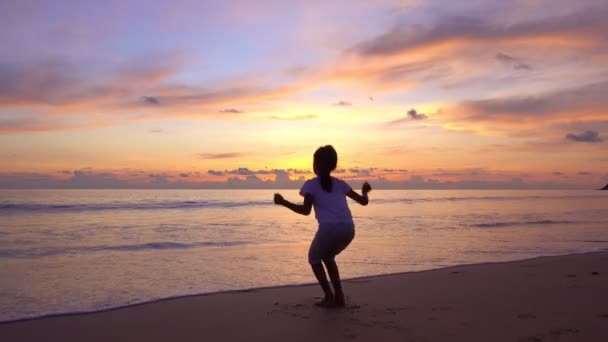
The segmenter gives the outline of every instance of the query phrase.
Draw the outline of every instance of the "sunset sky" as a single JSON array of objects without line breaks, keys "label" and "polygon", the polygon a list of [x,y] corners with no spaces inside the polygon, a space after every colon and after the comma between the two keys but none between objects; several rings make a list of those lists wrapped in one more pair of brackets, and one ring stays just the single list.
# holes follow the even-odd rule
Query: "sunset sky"
[{"label": "sunset sky", "polygon": [[70,187],[180,187],[293,187],[311,176],[312,154],[317,147],[331,143],[339,153],[338,176],[354,182],[367,180],[381,187],[426,188],[596,188],[608,183],[608,1],[566,0],[530,1],[175,1],[45,1],[11,0],[0,2],[0,188]]}]

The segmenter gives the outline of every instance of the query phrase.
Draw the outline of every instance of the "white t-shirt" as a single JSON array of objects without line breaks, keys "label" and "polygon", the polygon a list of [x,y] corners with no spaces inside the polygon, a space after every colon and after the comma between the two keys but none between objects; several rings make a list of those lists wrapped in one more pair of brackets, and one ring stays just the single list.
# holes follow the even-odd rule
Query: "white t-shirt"
[{"label": "white t-shirt", "polygon": [[352,188],[345,182],[336,178],[332,177],[332,192],[327,192],[323,189],[319,178],[316,177],[305,182],[300,191],[300,195],[304,196],[307,192],[313,196],[313,206],[316,218],[319,223],[324,222],[352,222],[352,216],[346,200],[346,195]]}]

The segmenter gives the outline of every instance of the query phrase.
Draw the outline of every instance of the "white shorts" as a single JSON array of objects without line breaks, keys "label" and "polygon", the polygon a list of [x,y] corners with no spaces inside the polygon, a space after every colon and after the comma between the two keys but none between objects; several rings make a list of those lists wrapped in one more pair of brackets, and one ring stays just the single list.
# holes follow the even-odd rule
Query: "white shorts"
[{"label": "white shorts", "polygon": [[311,265],[323,263],[321,261],[333,261],[337,255],[347,247],[353,239],[355,235],[354,222],[321,222],[319,226],[314,238],[310,246],[308,258]]}]

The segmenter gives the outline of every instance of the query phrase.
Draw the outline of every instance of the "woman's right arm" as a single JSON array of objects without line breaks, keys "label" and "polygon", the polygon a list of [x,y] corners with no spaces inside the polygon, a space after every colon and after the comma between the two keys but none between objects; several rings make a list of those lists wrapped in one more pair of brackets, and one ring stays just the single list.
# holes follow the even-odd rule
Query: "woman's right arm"
[{"label": "woman's right arm", "polygon": [[274,195],[274,203],[278,205],[282,205],[298,214],[304,215],[308,215],[311,213],[313,202],[313,197],[311,194],[307,193],[304,194],[304,200],[303,204],[296,204],[284,199],[279,193]]}]

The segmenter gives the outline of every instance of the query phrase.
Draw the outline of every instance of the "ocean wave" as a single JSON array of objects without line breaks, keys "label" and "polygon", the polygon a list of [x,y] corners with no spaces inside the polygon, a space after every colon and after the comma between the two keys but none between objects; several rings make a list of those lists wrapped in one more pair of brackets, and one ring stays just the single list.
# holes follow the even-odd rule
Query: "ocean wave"
[{"label": "ocean wave", "polygon": [[182,209],[219,208],[227,208],[251,206],[269,206],[274,204],[270,201],[177,201],[172,202],[157,202],[135,203],[98,203],[76,204],[45,204],[23,203],[13,203],[0,205],[0,212],[56,212],[89,211],[135,210]]},{"label": "ocean wave", "polygon": [[124,245],[113,245],[56,247],[31,248],[27,249],[14,249],[0,250],[0,257],[13,258],[20,258],[41,257],[61,255],[91,253],[108,251],[121,252],[126,252],[152,250],[193,249],[191,248],[225,247],[238,246],[250,244],[252,242],[238,241],[228,241],[224,242],[202,242],[188,243],[166,242],[153,242],[140,244]]},{"label": "ocean wave", "polygon": [[488,223],[472,224],[471,227],[484,228],[492,228],[505,227],[525,225],[552,225],[563,224],[580,223],[582,222],[566,221],[542,220],[538,220],[534,221],[510,222],[494,222]]},{"label": "ocean wave", "polygon": [[529,195],[527,196],[468,196],[434,197],[404,198],[389,198],[371,199],[372,203],[382,204],[397,203],[402,203],[411,204],[431,202],[450,202],[473,201],[519,201],[543,199],[544,200],[584,199],[605,199],[607,196],[599,195],[573,195],[547,196]]},{"label": "ocean wave", "polygon": [[[262,201],[240,201],[236,200],[230,201],[203,200],[199,201],[168,201],[146,202],[119,202],[97,203],[75,203],[71,204],[55,203],[18,203],[4,202],[0,204],[0,213],[41,212],[75,212],[98,211],[131,210],[178,210],[214,208],[232,208],[256,206],[261,207],[274,205],[270,199]],[[551,196],[541,196],[532,195],[528,196],[464,196],[460,197],[456,196],[446,197],[426,197],[372,198],[372,203],[377,204],[390,204],[394,203],[405,204],[412,204],[432,202],[489,201],[519,201],[540,199],[547,200],[574,199],[596,199],[606,198],[606,196],[600,195],[573,195]]]}]

